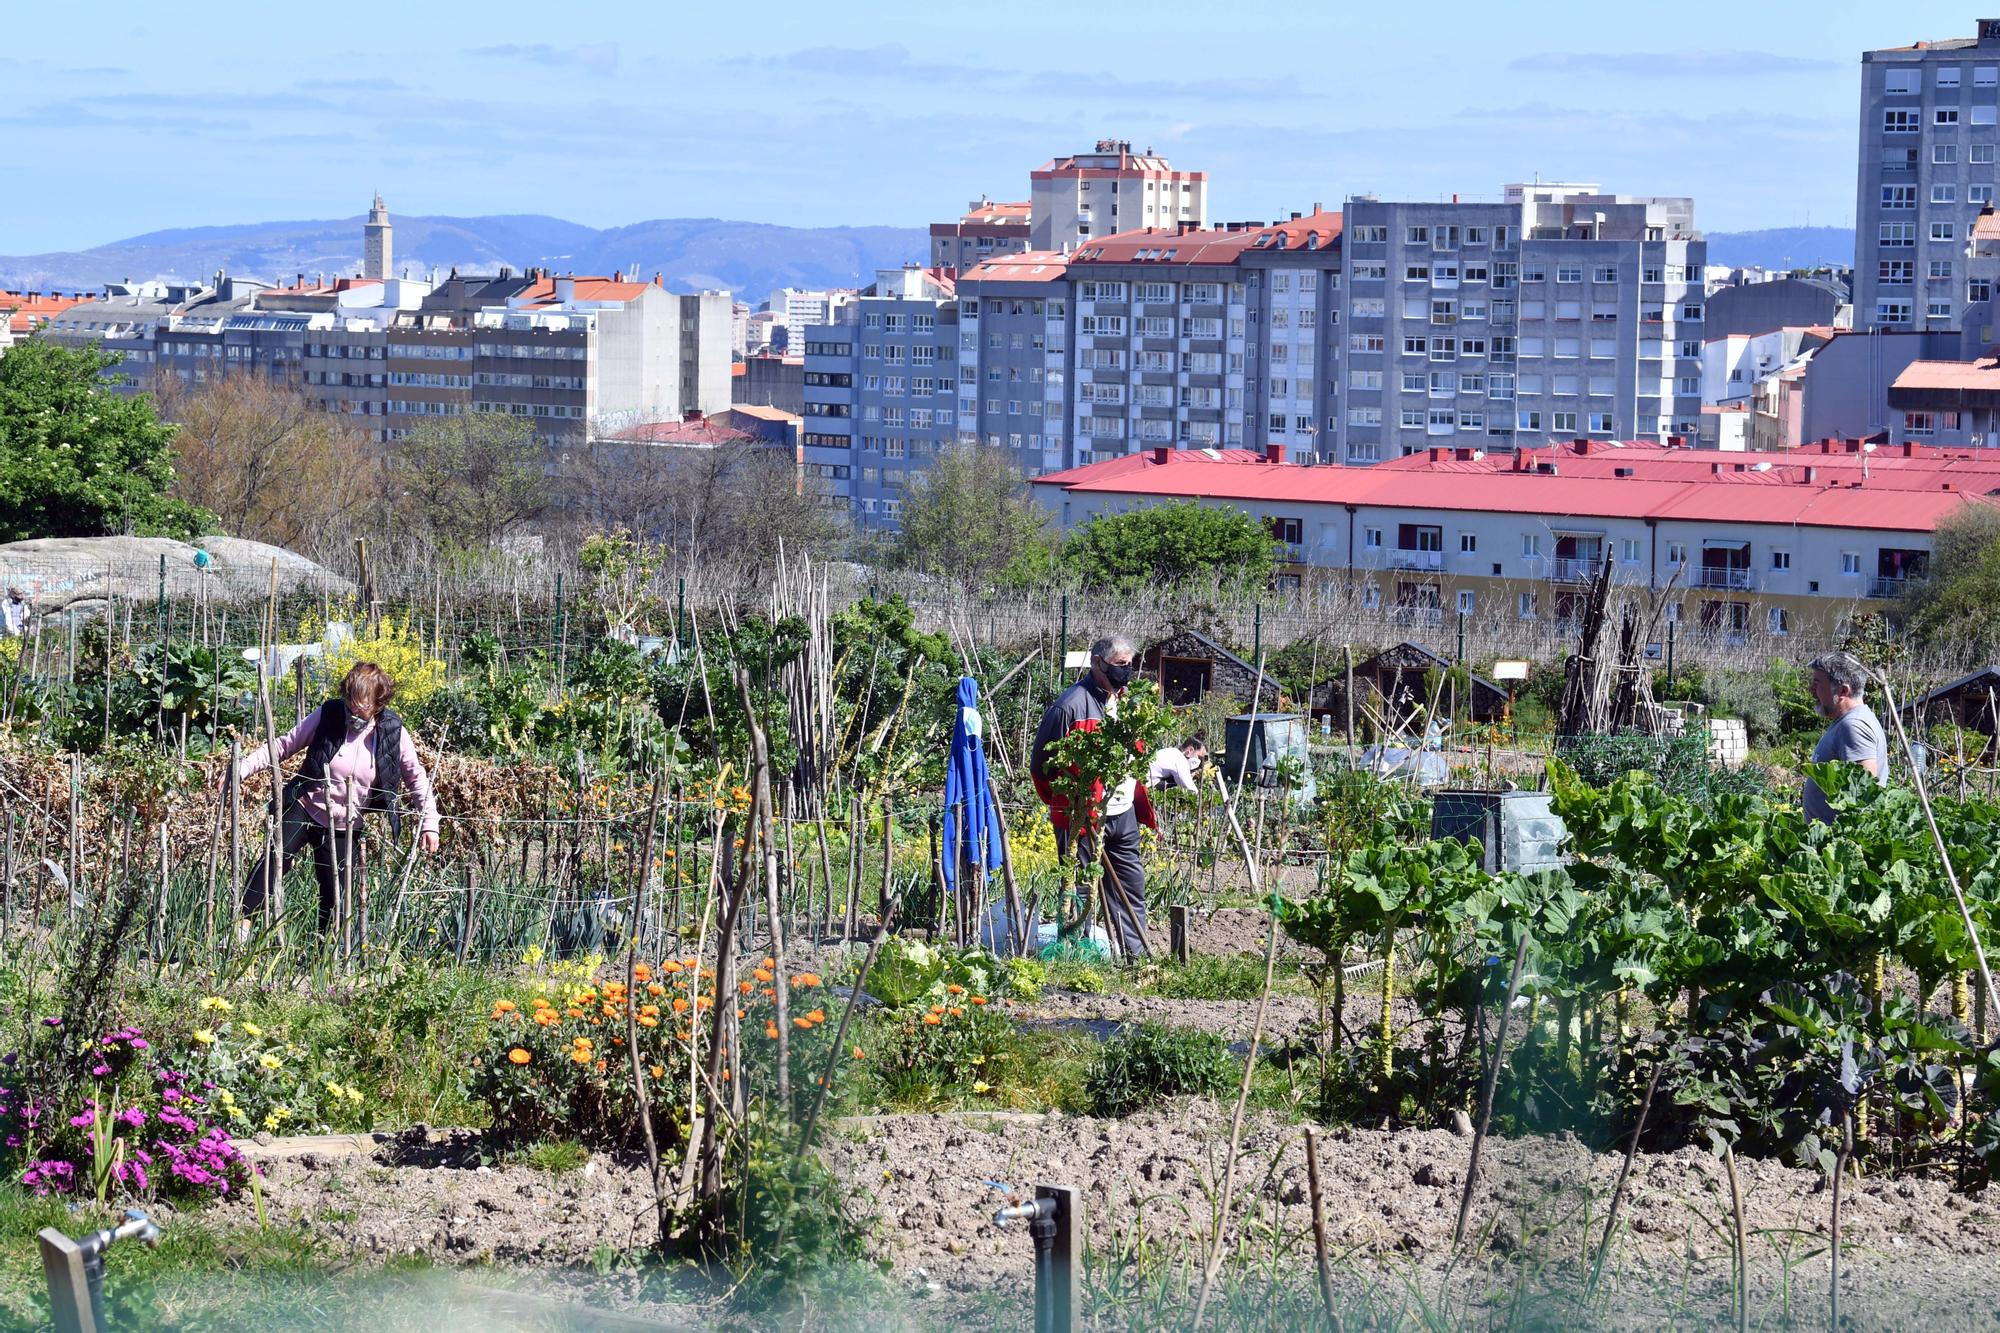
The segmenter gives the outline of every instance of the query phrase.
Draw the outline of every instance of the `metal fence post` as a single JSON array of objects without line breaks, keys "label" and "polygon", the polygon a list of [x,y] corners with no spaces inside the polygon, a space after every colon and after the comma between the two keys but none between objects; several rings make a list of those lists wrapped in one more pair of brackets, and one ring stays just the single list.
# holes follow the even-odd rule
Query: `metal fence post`
[{"label": "metal fence post", "polygon": [[1175,962],[1185,966],[1189,960],[1189,907],[1185,905],[1175,905],[1170,907],[1169,917],[1170,933],[1170,950]]},{"label": "metal fence post", "polygon": [[1082,1303],[1083,1247],[1086,1231],[1081,1191],[1071,1187],[1050,1185],[1036,1185],[1036,1198],[1055,1200],[1055,1234],[1048,1278],[1052,1286],[1052,1298],[1048,1306],[1051,1316],[1048,1326],[1049,1333],[1073,1333],[1078,1328]]}]

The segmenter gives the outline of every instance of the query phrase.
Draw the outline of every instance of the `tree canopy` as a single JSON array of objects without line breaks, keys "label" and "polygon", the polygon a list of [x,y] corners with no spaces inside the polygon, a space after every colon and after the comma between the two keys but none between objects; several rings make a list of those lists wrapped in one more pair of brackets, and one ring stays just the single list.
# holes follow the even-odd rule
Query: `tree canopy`
[{"label": "tree canopy", "polygon": [[544,510],[548,497],[550,452],[534,435],[528,419],[493,413],[467,413],[423,422],[392,447],[391,466],[410,518],[440,547],[463,550],[492,547],[517,526]]},{"label": "tree canopy", "polygon": [[984,587],[1001,580],[1044,582],[1052,568],[1055,544],[1049,533],[1049,513],[1031,497],[1019,470],[1005,450],[988,446],[962,445],[941,450],[929,469],[916,475],[908,486],[901,509],[901,525],[888,550],[889,563],[924,574],[951,578],[972,587]]},{"label": "tree canopy", "polygon": [[1262,584],[1269,580],[1276,561],[1277,543],[1261,521],[1240,510],[1185,501],[1147,506],[1116,514],[1098,514],[1072,531],[1062,551],[1063,565],[1090,587],[1132,588],[1210,578],[1245,586]]},{"label": "tree canopy", "polygon": [[174,427],[161,421],[149,397],[120,395],[100,375],[120,358],[95,348],[74,349],[30,339],[0,356],[0,542],[59,536],[145,535],[192,538],[214,520],[203,509],[171,495],[175,480],[172,450]]},{"label": "tree canopy", "polygon": [[2000,651],[2000,623],[1993,611],[2000,603],[2000,510],[1983,503],[1967,504],[1938,524],[1926,573],[1907,585],[1900,609],[1917,638],[1927,646],[1962,650],[1983,660]]}]

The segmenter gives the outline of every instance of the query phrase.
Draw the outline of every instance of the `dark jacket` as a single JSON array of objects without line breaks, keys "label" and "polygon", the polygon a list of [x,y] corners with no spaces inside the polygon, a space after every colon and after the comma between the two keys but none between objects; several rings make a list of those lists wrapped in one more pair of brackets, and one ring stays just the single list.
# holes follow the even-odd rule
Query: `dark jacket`
[{"label": "dark jacket", "polygon": [[[370,743],[376,759],[373,784],[363,809],[387,812],[393,836],[401,837],[401,790],[403,782],[401,755],[403,724],[397,712],[384,708],[376,720]],[[324,782],[332,759],[347,738],[350,714],[343,698],[336,696],[322,705],[320,720],[297,777],[288,786],[288,795],[295,796]]]},{"label": "dark jacket", "polygon": [[[1070,827],[1069,799],[1054,789],[1048,753],[1050,747],[1074,730],[1096,728],[1102,724],[1108,699],[1091,676],[1086,675],[1067,688],[1046,710],[1037,730],[1031,752],[1030,771],[1037,794],[1049,808],[1052,825],[1061,831]],[[1156,819],[1145,785],[1142,779],[1134,789],[1134,810],[1139,822],[1156,828]],[[1103,795],[1100,783],[1095,797],[1101,802]]]}]

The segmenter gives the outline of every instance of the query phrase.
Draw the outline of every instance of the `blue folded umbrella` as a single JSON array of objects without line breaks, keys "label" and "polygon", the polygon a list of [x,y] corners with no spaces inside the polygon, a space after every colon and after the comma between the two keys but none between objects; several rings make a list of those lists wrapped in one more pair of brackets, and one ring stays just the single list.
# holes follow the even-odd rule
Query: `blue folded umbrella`
[{"label": "blue folded umbrella", "polygon": [[959,714],[952,732],[945,788],[945,807],[942,826],[942,874],[947,890],[957,891],[959,864],[982,865],[990,873],[1002,865],[1001,822],[992,797],[983,745],[983,721],[977,709],[978,685],[971,677],[961,677],[958,687]]}]

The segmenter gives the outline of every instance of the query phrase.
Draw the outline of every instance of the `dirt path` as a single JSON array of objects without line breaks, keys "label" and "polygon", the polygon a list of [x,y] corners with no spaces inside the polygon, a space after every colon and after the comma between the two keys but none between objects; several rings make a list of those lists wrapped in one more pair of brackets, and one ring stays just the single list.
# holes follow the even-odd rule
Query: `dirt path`
[{"label": "dirt path", "polygon": [[[990,1215],[1010,1195],[1046,1181],[1083,1189],[1093,1247],[1113,1254],[1145,1237],[1158,1254],[1194,1253],[1208,1237],[1229,1134],[1226,1108],[1192,1101],[1114,1121],[1061,1117],[880,1116],[842,1126],[826,1143],[827,1157],[871,1224],[870,1249],[918,1303],[964,1301],[1031,1280],[1031,1244],[1018,1230],[996,1231]],[[1469,1302],[1503,1298],[1514,1281],[1569,1286],[1601,1224],[1620,1161],[1560,1138],[1492,1142],[1474,1211],[1472,1259],[1444,1274],[1469,1143],[1449,1132],[1332,1131],[1323,1141],[1322,1168],[1339,1288],[1355,1299],[1420,1283]],[[266,1204],[275,1222],[304,1227],[356,1254],[583,1268],[607,1247],[642,1247],[653,1240],[651,1201],[642,1172],[601,1158],[560,1177],[524,1167],[478,1166],[476,1139],[417,1150],[329,1151],[267,1161]],[[2000,1279],[2000,1207],[1933,1181],[1880,1178],[1849,1188],[1844,1206],[1847,1308],[1861,1327],[1993,1328],[1993,1284]],[[1611,1266],[1615,1322],[1641,1328],[1664,1322],[1661,1300],[1678,1300],[1699,1320],[1714,1319],[1727,1275],[1726,1190],[1716,1161],[1687,1150],[1639,1159]],[[1828,1202],[1820,1175],[1769,1162],[1741,1162],[1756,1301],[1774,1312],[1788,1275],[1800,1318],[1825,1299],[1824,1231]],[[1302,1130],[1254,1116],[1245,1134],[1233,1233],[1305,1279],[1311,1254]],[[227,1220],[254,1220],[247,1197],[221,1207]]]}]

